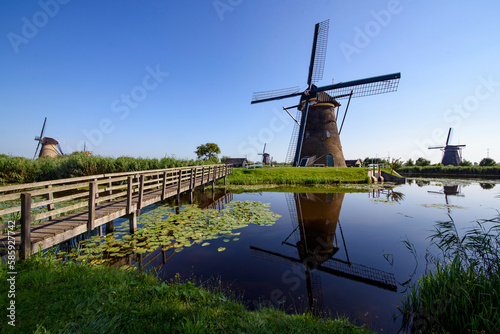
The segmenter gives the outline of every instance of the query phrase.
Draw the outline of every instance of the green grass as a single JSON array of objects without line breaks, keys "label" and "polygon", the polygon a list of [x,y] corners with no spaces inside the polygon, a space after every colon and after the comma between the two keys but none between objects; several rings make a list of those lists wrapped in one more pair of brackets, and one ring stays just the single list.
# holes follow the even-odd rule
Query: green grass
[{"label": "green grass", "polygon": [[76,152],[70,155],[53,158],[41,158],[37,160],[28,159],[23,157],[14,157],[0,154],[0,184],[21,183],[27,183],[75,177],[123,172],[160,169],[191,166],[215,163],[215,161],[203,160],[178,159],[174,157],[165,157],[161,159],[134,158],[122,156],[117,158],[97,156],[90,156],[81,152]]},{"label": "green grass", "polygon": [[232,174],[228,176],[227,181],[232,185],[245,185],[268,184],[287,185],[298,184],[307,185],[353,183],[368,183],[369,179],[367,176],[367,169],[363,168],[337,168],[305,167],[298,168],[294,167],[281,167],[279,168],[257,168],[255,169],[235,168]]},{"label": "green grass", "polygon": [[432,175],[439,176],[500,176],[500,166],[447,166],[437,165],[435,166],[404,166],[398,169],[396,171],[404,176]]},{"label": "green grass", "polygon": [[[111,267],[72,263],[60,264],[46,257],[34,256],[28,260],[17,263],[16,298],[16,328],[9,327],[5,315],[0,333],[201,333],[368,333],[368,330],[355,326],[345,320],[318,319],[309,314],[289,315],[279,310],[266,308],[255,311],[249,311],[240,303],[222,293],[221,287],[201,287],[191,282],[174,282],[170,284],[159,282],[153,275],[127,271]],[[1,306],[4,315],[7,305],[6,280],[2,279],[0,284],[2,293]],[[0,272],[1,276],[5,277],[7,270],[4,264]]]},{"label": "green grass", "polygon": [[435,232],[431,237],[432,241],[444,252],[442,258],[436,259],[436,269],[420,277],[415,285],[404,295],[402,308],[403,320],[406,326],[417,332],[456,333],[496,333],[500,332],[500,266],[500,215],[492,219],[479,221],[462,235],[458,231],[453,220],[437,223]]}]

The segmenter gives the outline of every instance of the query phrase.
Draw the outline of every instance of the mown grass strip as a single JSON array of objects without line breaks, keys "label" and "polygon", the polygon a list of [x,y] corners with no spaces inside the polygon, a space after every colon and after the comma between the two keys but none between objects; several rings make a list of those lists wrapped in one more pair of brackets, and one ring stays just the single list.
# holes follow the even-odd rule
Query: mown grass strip
[{"label": "mown grass strip", "polygon": [[310,167],[303,167],[299,168],[293,167],[278,167],[276,168],[259,168],[253,169],[235,168],[232,174],[227,177],[227,181],[232,185],[245,185],[268,184],[286,185],[299,184],[306,185],[356,183],[368,183],[369,179],[367,175],[368,171],[366,168],[332,168]]},{"label": "mown grass strip", "polygon": [[[4,322],[0,329],[0,333],[74,333],[276,333],[370,333],[366,329],[357,327],[345,320],[318,319],[309,314],[295,315],[288,315],[279,310],[267,308],[256,311],[249,311],[241,304],[223,294],[220,287],[201,287],[191,282],[177,282],[170,284],[160,282],[150,274],[126,271],[111,267],[71,263],[64,264],[58,263],[47,257],[34,256],[17,264],[16,299],[16,327],[12,328]],[[5,278],[0,282],[1,291],[7,291],[6,282]],[[1,308],[5,311],[8,301],[2,297]],[[5,264],[0,271],[1,276],[5,277],[7,270]]]}]

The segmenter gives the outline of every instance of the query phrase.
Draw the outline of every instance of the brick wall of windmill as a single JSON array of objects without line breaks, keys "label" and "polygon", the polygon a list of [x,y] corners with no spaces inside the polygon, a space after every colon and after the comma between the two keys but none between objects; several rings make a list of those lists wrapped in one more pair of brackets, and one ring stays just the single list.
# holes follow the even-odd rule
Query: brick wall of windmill
[{"label": "brick wall of windmill", "polygon": [[328,165],[327,159],[327,155],[332,154],[335,167],[346,167],[345,160],[342,149],[335,116],[335,105],[331,103],[319,103],[310,107],[306,124],[304,139],[301,154],[301,158],[310,156],[309,165]]}]

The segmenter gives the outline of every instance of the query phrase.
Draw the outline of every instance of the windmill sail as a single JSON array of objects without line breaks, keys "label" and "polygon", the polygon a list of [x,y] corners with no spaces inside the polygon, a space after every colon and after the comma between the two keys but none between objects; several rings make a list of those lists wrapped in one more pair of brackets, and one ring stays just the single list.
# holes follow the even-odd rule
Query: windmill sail
[{"label": "windmill sail", "polygon": [[400,79],[400,73],[395,73],[393,74],[385,75],[347,82],[321,87],[315,90],[316,92],[325,91],[333,98],[338,100],[339,99],[349,98],[352,90],[352,98],[368,96],[387,93],[397,91]]},{"label": "windmill sail", "polygon": [[326,57],[327,44],[328,40],[329,20],[326,20],[317,24],[316,23],[311,58],[308,79],[308,85],[319,81],[323,79],[324,68]]}]

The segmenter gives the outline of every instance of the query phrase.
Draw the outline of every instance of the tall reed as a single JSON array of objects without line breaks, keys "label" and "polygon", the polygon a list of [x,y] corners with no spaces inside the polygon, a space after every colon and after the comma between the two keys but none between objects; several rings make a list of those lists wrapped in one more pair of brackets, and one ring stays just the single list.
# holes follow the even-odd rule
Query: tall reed
[{"label": "tall reed", "polygon": [[200,165],[217,163],[217,161],[209,160],[180,159],[173,157],[165,157],[161,159],[151,158],[135,158],[123,156],[117,158],[97,156],[90,156],[82,152],[77,152],[70,155],[53,158],[42,158],[35,160],[19,157],[15,157],[4,155],[0,155],[0,184],[13,183],[27,183],[57,179],[101,174],[105,173],[126,172]]},{"label": "tall reed", "polygon": [[500,333],[500,275],[498,271],[500,263],[500,214],[492,219],[478,221],[461,235],[451,217],[450,221],[436,223],[434,234],[429,238],[442,252],[442,256],[436,260],[436,269],[420,277],[415,285],[404,295],[402,308],[404,327],[412,332],[483,333]]}]

